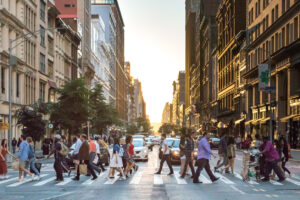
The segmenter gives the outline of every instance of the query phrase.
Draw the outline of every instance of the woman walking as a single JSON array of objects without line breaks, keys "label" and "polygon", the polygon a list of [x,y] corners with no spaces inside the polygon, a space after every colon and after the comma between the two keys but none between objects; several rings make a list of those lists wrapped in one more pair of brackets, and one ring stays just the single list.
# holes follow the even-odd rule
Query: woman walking
[{"label": "woman walking", "polygon": [[120,143],[118,138],[115,138],[114,140],[113,153],[111,157],[110,165],[110,169],[108,174],[107,179],[111,178],[112,175],[114,170],[116,170],[121,173],[123,181],[124,180],[126,180],[126,178],[122,169],[123,166],[122,159],[119,155],[120,149]]},{"label": "woman walking", "polygon": [[[25,169],[29,170],[32,169],[32,171],[33,171],[35,175],[37,175],[39,181],[40,179],[40,174],[38,170],[36,169],[35,164],[35,157],[33,141],[31,137],[27,137],[26,140],[28,142],[29,146],[28,161],[26,161],[25,165]],[[25,179],[26,177],[26,173],[24,171],[23,175]]]},{"label": "woman walking", "polygon": [[234,163],[236,155],[235,151],[234,142],[235,144],[234,139],[233,137],[229,137],[227,147],[227,154],[229,162],[227,166],[226,165],[224,169],[223,168],[221,172],[223,173],[223,172],[225,168],[225,170],[229,170],[229,168],[231,168],[231,172],[233,175],[234,171]]},{"label": "woman walking", "polygon": [[6,155],[8,154],[12,157],[16,159],[13,154],[12,154],[8,151],[7,144],[7,139],[3,139],[1,143],[0,150],[0,180],[9,178],[7,176],[7,172]]},{"label": "woman walking", "polygon": [[130,170],[130,173],[133,167],[136,172],[138,170],[138,166],[136,164],[135,166],[134,157],[134,145],[132,144],[133,142],[133,137],[131,136],[127,136],[126,141],[127,153],[128,157],[127,162],[125,174],[126,174],[127,177],[127,175]]},{"label": "woman walking", "polygon": [[288,161],[289,157],[288,152],[288,146],[287,142],[284,137],[281,137],[279,141],[279,144],[281,147],[283,155],[282,158],[282,168],[284,172],[288,172],[289,176],[290,178],[291,176],[291,172],[285,167],[287,166],[285,166]]}]

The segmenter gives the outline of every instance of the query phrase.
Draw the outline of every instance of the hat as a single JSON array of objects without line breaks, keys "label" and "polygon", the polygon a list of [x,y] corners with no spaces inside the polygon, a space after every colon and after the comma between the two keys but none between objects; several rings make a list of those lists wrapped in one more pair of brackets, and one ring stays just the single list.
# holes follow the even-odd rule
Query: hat
[{"label": "hat", "polygon": [[57,134],[56,134],[55,138],[57,139],[61,139],[61,135]]}]

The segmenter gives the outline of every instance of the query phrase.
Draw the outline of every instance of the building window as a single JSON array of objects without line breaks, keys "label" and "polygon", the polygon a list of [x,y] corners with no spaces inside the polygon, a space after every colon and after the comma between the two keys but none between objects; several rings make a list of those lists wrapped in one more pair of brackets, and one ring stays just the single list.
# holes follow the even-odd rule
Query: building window
[{"label": "building window", "polygon": [[290,30],[290,26],[288,23],[286,26],[286,46],[289,45],[290,41],[290,31],[289,28]]},{"label": "building window", "polygon": [[45,73],[46,69],[45,71],[45,55],[44,55],[40,53],[40,72]]},{"label": "building window", "polygon": [[286,0],[286,9],[289,9],[290,7],[290,0]]},{"label": "building window", "polygon": [[297,17],[295,18],[294,19],[294,40],[296,40],[300,37],[297,35],[299,34],[298,29],[298,17]]},{"label": "building window", "polygon": [[275,10],[275,20],[279,19],[278,18],[278,11],[279,13],[278,9],[278,5],[276,5]]},{"label": "building window", "polygon": [[286,1],[285,0],[282,0],[282,13],[283,15],[285,11],[285,7]]},{"label": "building window", "polygon": [[54,103],[55,101],[55,90],[53,89],[49,89],[49,102]]},{"label": "building window", "polygon": [[275,10],[273,8],[272,11],[271,20],[272,24],[273,24],[275,20]]},{"label": "building window", "polygon": [[269,24],[269,15],[267,15],[266,18],[266,30],[268,28]]},{"label": "building window", "polygon": [[5,94],[5,70],[2,66],[1,68],[1,93],[4,94]]},{"label": "building window", "polygon": [[45,83],[44,82],[40,82],[39,85],[39,99],[43,102],[45,102]]},{"label": "building window", "polygon": [[20,74],[17,73],[16,76],[16,97],[18,98],[20,95]]},{"label": "building window", "polygon": [[40,45],[44,47],[45,47],[45,31],[44,27],[40,26]]},{"label": "building window", "polygon": [[262,0],[258,0],[258,15],[260,15],[261,1]]},{"label": "building window", "polygon": [[44,1],[45,0],[40,0],[40,19],[43,21],[45,21],[45,9],[46,5]]}]

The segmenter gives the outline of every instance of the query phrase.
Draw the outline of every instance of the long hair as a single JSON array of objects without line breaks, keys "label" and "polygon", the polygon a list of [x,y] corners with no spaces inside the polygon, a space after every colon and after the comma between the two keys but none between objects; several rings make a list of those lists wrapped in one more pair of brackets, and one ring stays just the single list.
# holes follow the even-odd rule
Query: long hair
[{"label": "long hair", "polygon": [[126,138],[126,144],[129,144],[131,142],[132,136],[130,135],[129,134]]},{"label": "long hair", "polygon": [[7,148],[7,142],[5,145],[5,141],[7,141],[7,139],[3,139],[1,142],[1,146],[4,148]]}]

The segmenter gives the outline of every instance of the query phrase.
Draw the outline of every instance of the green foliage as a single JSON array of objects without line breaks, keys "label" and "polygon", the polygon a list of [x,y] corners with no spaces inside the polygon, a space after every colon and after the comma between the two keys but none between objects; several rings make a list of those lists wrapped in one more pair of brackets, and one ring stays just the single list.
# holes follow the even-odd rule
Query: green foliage
[{"label": "green foliage", "polygon": [[146,119],[142,117],[140,117],[136,119],[138,129],[142,127],[144,133],[145,133],[149,132],[152,128],[150,124],[149,120]]},{"label": "green foliage", "polygon": [[138,127],[134,124],[128,124],[126,128],[127,132],[127,134],[132,135],[133,135],[139,132],[139,131]]},{"label": "green foliage", "polygon": [[165,123],[159,128],[158,132],[164,134],[169,134],[173,131],[174,125],[167,123]]}]

